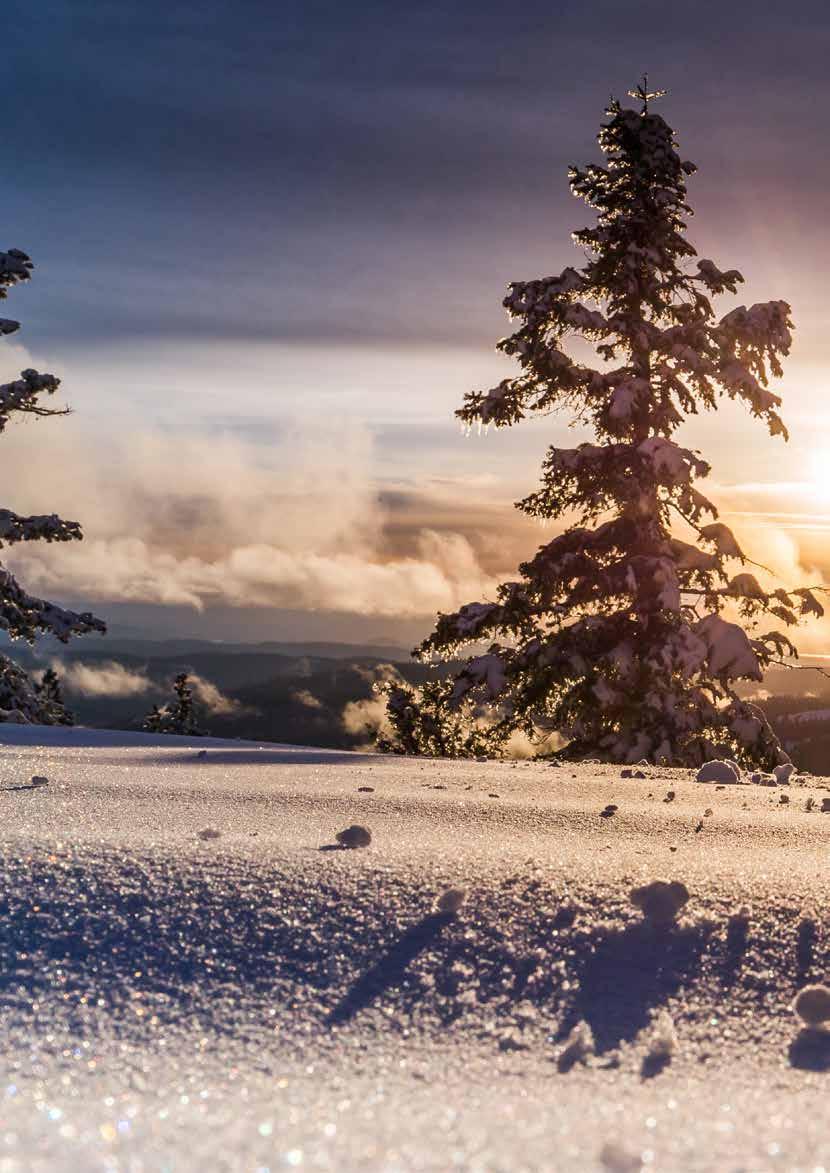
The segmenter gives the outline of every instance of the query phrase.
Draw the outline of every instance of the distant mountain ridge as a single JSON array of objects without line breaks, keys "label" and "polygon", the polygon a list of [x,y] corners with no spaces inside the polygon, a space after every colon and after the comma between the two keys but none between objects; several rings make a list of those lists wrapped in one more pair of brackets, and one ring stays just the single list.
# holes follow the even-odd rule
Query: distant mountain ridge
[{"label": "distant mountain ridge", "polygon": [[[305,655],[325,659],[373,659],[396,662],[408,662],[411,658],[411,649],[390,643],[342,643],[334,641],[289,641],[229,642],[187,638],[153,639],[130,636],[107,635],[102,637],[88,637],[67,648],[54,639],[40,640],[34,652],[40,652],[39,658],[55,654],[62,657],[74,652],[84,655],[91,653],[112,658],[125,654],[141,657],[162,658],[212,652],[228,655],[245,654],[282,655],[293,657]],[[9,640],[5,633],[0,632],[0,645],[11,649],[12,655],[21,651],[22,645]]]}]

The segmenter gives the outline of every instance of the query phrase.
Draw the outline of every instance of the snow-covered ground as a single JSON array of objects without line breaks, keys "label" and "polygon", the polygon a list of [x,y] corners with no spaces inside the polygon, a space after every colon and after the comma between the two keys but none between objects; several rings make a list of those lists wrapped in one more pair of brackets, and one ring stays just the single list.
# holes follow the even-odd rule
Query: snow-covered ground
[{"label": "snow-covered ground", "polygon": [[[7,726],[0,729],[2,972],[0,986],[6,1081],[0,1097],[0,1170],[607,1170],[830,1170],[826,1113],[830,1044],[800,1034],[788,1007],[797,987],[826,976],[829,818],[820,813],[827,782],[774,787],[698,785],[689,772],[647,769],[645,779],[625,778],[614,768],[389,759],[314,749]],[[628,898],[631,887],[657,878],[685,882],[691,896],[677,927],[663,931],[644,924]],[[563,1040],[580,1020],[594,1033],[594,1055],[562,1057]],[[366,850],[338,850],[335,834],[353,822],[370,827],[373,844]],[[455,917],[435,912],[436,899],[449,885],[466,889],[468,901]],[[676,1038],[661,1059],[654,1035],[665,1032],[668,1013]]]}]

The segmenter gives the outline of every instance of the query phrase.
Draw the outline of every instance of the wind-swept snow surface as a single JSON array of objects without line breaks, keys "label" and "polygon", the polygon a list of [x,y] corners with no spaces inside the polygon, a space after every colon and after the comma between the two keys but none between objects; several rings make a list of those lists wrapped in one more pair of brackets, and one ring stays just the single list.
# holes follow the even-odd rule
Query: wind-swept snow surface
[{"label": "wind-swept snow surface", "polygon": [[[623,778],[616,768],[382,758],[289,747],[6,726],[0,750],[2,952],[0,982],[5,1079],[0,1096],[0,1170],[723,1170],[813,1170],[830,1166],[826,1113],[830,1041],[792,1013],[797,989],[827,980],[825,920],[830,819],[819,813],[826,783],[802,778],[786,787],[697,783],[692,772],[644,769],[642,778]],[[667,924],[645,916],[630,895],[657,880],[685,885],[689,898]],[[354,824],[370,829],[372,843],[358,851],[339,848],[336,834]],[[567,1040],[591,1039],[575,1056]]]}]

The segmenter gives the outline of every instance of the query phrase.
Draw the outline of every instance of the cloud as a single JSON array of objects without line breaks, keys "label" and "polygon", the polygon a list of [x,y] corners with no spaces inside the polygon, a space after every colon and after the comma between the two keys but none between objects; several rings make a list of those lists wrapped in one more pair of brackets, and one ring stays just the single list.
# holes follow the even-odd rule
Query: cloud
[{"label": "cloud", "polygon": [[[81,543],[34,543],[5,550],[2,555],[30,591],[106,612],[107,602],[184,605],[200,610],[212,604],[420,620],[472,600],[493,597],[497,583],[515,575],[516,564],[563,528],[561,524],[541,526],[512,509],[510,487],[494,478],[484,452],[471,465],[412,481],[376,481],[379,455],[369,425],[313,414],[302,420],[267,419],[263,430],[234,435],[220,426],[238,395],[252,419],[251,381],[262,383],[265,369],[253,368],[235,383],[233,370],[219,365],[203,403],[192,383],[184,383],[183,400],[198,402],[202,427],[183,427],[187,403],[177,402],[177,418],[152,420],[137,397],[118,402],[106,418],[89,411],[56,421],[25,420],[4,433],[0,488],[1,503],[22,512],[58,512],[81,521],[87,538]],[[784,586],[830,580],[829,515],[822,514],[812,484],[794,481],[704,485],[753,558],[771,567]],[[805,651],[830,647],[830,621],[814,621],[797,632]],[[50,368],[13,342],[4,350],[5,376],[29,364]],[[152,402],[161,398],[159,386],[152,386]]]},{"label": "cloud", "polygon": [[310,709],[319,710],[323,708],[323,703],[307,689],[301,689],[292,693],[292,699],[296,702]]},{"label": "cloud", "polygon": [[155,433],[125,424],[114,438],[81,428],[78,416],[64,420],[13,429],[4,437],[3,479],[10,506],[21,512],[59,512],[84,524],[84,543],[16,546],[4,558],[32,592],[79,600],[185,604],[200,609],[210,602],[395,616],[425,615],[452,608],[493,588],[493,576],[483,570],[470,539],[462,533],[416,528],[406,554],[390,548],[384,534],[386,514],[370,476],[371,440],[362,428],[287,432],[275,449],[228,435]]},{"label": "cloud", "polygon": [[144,673],[129,669],[115,660],[99,664],[69,663],[57,659],[52,661],[52,666],[60,676],[62,684],[67,691],[87,696],[102,696],[125,697],[141,694],[146,692],[154,687],[153,683]]},{"label": "cloud", "polygon": [[188,672],[188,682],[196,698],[207,711],[211,715],[219,716],[238,715],[245,711],[240,702],[223,694],[215,684],[196,673]]},{"label": "cloud", "polygon": [[[344,730],[351,735],[364,737],[366,748],[373,749],[378,736],[392,737],[394,732],[387,711],[387,697],[381,693],[376,693],[370,697],[349,702],[345,705],[341,715],[341,723]],[[373,684],[379,686],[389,684],[404,684],[404,679],[394,665],[382,662],[366,670]]]},{"label": "cloud", "polygon": [[[815,543],[808,529],[801,526],[817,516],[808,512],[810,505],[809,487],[799,483],[746,485],[716,486],[710,494],[721,510],[721,518],[733,531],[746,555],[762,566],[747,566],[765,589],[808,587],[820,588],[824,582],[830,582],[830,562],[824,542]],[[801,654],[809,656],[827,651],[830,646],[830,596],[819,591],[817,595],[827,612],[823,618],[810,617],[795,627],[788,627],[774,620],[764,620],[763,631],[779,626],[798,648]]]}]

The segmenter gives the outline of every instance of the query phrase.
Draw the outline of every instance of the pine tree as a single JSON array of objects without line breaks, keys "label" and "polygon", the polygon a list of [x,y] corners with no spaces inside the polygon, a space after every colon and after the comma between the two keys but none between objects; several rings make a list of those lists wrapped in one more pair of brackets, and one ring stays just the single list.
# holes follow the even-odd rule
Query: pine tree
[{"label": "pine tree", "polygon": [[[639,110],[612,101],[598,137],[605,163],[570,168],[571,191],[596,211],[597,223],[573,234],[588,260],[555,276],[511,284],[503,304],[519,326],[497,348],[517,360],[521,371],[486,393],[471,392],[456,415],[466,424],[506,427],[559,408],[592,427],[596,441],[547,451],[539,489],[517,504],[524,513],[540,519],[578,518],[519,568],[519,579],[501,585],[495,601],[469,603],[453,614],[440,614],[434,631],[414,653],[423,659],[453,657],[461,646],[492,641],[486,653],[469,656],[461,671],[417,691],[391,688],[388,713],[396,734],[385,746],[398,751],[450,754],[497,753],[516,729],[536,739],[555,730],[566,740],[565,756],[692,765],[724,753],[746,764],[769,766],[785,757],[763,714],[735,692],[739,681],[760,681],[768,664],[797,653],[788,638],[771,624],[794,625],[801,615],[823,613],[810,589],[765,589],[745,567],[749,561],[711,503],[694,484],[711,470],[698,452],[677,445],[673,434],[687,416],[715,408],[723,394],[742,402],[775,435],[788,436],[777,410],[781,399],[768,388],[791,344],[790,308],[783,300],[738,307],[717,319],[710,297],[736,290],[743,276],[702,259],[689,271],[695,250],[686,238],[686,180],[697,168],[679,156],[674,131],[651,109],[646,80],[635,92]],[[601,362],[593,368],[568,355],[563,347],[569,333],[592,342]]]},{"label": "pine tree", "polygon": [[164,721],[164,713],[157,704],[153,704],[150,713],[145,717],[142,723],[142,728],[144,731],[156,733],[165,731],[163,727]]},{"label": "pine tree", "polygon": [[[31,644],[39,635],[50,634],[65,644],[72,635],[106,631],[104,623],[88,612],[79,614],[27,594],[9,570],[0,565],[0,627],[12,640],[22,639]],[[34,722],[47,724],[64,723],[57,710],[35,687],[25,672],[5,656],[0,656],[0,721]],[[0,434],[4,431],[13,416],[45,417],[67,414],[68,409],[49,406],[43,399],[58,391],[60,380],[53,375],[26,368],[19,379],[0,385]],[[83,536],[78,522],[64,520],[53,514],[25,517],[0,508],[0,546],[39,540],[50,542],[80,540]],[[0,299],[7,297],[9,289],[30,279],[33,265],[29,257],[18,249],[0,252]],[[10,335],[19,329],[19,322],[0,318],[0,335]]]},{"label": "pine tree", "polygon": [[59,677],[55,669],[50,667],[45,671],[41,680],[35,687],[35,691],[39,698],[42,706],[50,716],[51,720],[41,723],[57,724],[70,726],[74,724],[74,718],[71,712],[65,706]]},{"label": "pine tree", "polygon": [[155,704],[145,719],[142,726],[145,731],[169,734],[178,734],[190,736],[203,736],[204,732],[199,725],[188,674],[183,672],[176,676],[173,685],[175,700],[160,709]]}]

